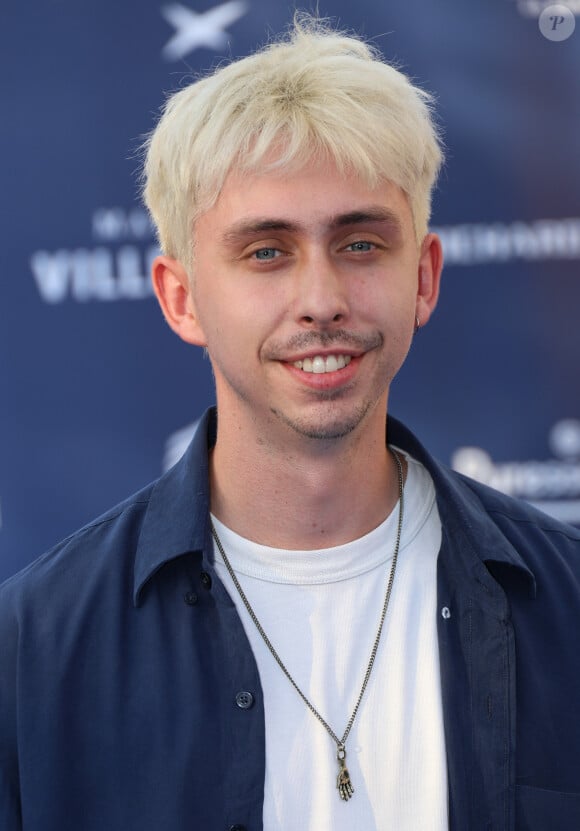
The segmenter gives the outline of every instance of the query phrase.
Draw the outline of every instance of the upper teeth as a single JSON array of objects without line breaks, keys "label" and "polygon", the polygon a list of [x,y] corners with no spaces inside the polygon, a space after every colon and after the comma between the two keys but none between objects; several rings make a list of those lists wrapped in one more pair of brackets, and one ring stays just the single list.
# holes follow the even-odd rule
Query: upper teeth
[{"label": "upper teeth", "polygon": [[329,356],[316,356],[313,358],[308,358],[294,362],[294,366],[306,372],[321,374],[338,370],[343,368],[351,362],[351,355],[331,355]]}]

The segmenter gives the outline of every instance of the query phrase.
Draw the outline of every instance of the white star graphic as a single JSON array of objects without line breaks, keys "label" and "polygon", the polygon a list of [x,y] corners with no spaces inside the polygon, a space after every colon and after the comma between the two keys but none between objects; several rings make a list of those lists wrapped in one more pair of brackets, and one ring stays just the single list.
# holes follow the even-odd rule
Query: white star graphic
[{"label": "white star graphic", "polygon": [[217,51],[222,49],[227,45],[228,35],[225,28],[243,16],[248,10],[247,3],[242,0],[230,0],[202,13],[198,13],[191,9],[178,3],[163,6],[160,11],[164,18],[176,29],[175,33],[162,50],[163,57],[172,61],[179,60],[195,49],[203,47]]}]

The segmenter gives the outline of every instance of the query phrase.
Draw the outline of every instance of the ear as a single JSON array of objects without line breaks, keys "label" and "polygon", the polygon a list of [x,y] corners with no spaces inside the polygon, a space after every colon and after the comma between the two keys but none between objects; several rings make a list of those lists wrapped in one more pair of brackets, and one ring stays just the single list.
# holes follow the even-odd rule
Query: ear
[{"label": "ear", "polygon": [[440,239],[436,234],[431,233],[426,235],[421,245],[418,269],[418,281],[416,305],[416,315],[421,328],[427,323],[436,306],[439,294],[440,282],[443,263],[443,253]]},{"label": "ear", "polygon": [[189,275],[180,261],[166,256],[157,256],[153,262],[152,267],[152,281],[155,294],[168,324],[175,333],[187,343],[206,347],[206,339],[195,312]]}]

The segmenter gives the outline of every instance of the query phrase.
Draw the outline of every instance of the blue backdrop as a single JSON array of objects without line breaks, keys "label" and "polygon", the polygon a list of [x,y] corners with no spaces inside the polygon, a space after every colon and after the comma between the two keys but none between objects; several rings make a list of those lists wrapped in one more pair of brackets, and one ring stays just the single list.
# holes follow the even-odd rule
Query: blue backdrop
[{"label": "blue backdrop", "polygon": [[[0,579],[11,574],[75,528],[158,475],[180,451],[196,418],[213,399],[210,367],[200,352],[181,343],[166,327],[151,295],[148,271],[156,244],[136,192],[137,145],[153,124],[165,94],[224,57],[243,55],[288,24],[293,10],[280,0],[183,0],[182,4],[149,0],[32,0],[3,9],[0,42],[2,198],[0,309],[2,428],[0,435]],[[433,223],[443,236],[446,264],[441,305],[430,325],[420,333],[391,397],[391,412],[405,419],[439,458],[508,492],[542,504],[545,509],[580,524],[580,398],[578,360],[580,349],[580,24],[573,32],[574,16],[547,11],[541,31],[538,16],[547,3],[536,0],[444,0],[320,1],[319,11],[364,34],[436,96],[449,156],[435,201]],[[571,0],[565,6],[580,15],[580,2]]]}]

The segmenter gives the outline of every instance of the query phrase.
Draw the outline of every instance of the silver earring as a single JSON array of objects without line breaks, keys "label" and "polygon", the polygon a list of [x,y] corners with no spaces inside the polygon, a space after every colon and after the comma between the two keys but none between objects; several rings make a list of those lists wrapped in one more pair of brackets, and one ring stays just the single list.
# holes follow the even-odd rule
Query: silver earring
[{"label": "silver earring", "polygon": [[415,317],[415,327],[414,332],[416,333],[420,328],[420,321],[417,315]]}]

